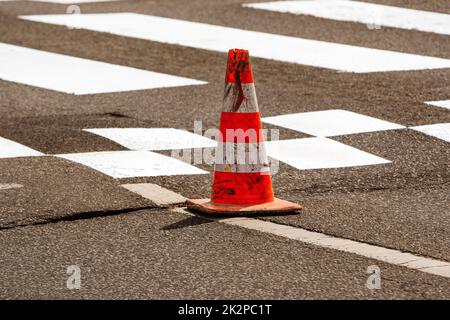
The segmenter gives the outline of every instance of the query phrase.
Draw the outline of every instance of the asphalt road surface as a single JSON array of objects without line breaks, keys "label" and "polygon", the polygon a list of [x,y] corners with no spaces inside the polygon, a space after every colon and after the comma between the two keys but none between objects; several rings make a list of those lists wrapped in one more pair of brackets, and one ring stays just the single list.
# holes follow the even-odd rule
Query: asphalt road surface
[{"label": "asphalt road surface", "polygon": [[[0,299],[85,298],[202,299],[351,299],[450,299],[450,4],[445,0],[424,1],[376,0],[365,2],[430,12],[432,17],[414,22],[439,21],[427,31],[407,27],[359,22],[245,7],[243,3],[268,2],[235,0],[151,1],[140,0],[82,3],[70,6],[64,1],[0,1]],[[203,131],[218,127],[223,98],[226,52],[236,43],[250,50],[257,97],[264,127],[279,132],[281,151],[271,158],[279,160],[279,170],[272,176],[276,197],[302,204],[304,210],[298,215],[252,217],[252,227],[192,216],[163,201],[157,190],[144,197],[123,187],[124,184],[154,184],[188,198],[207,198],[211,195],[212,165],[170,158],[173,149],[212,151],[211,140],[199,140],[197,145],[183,144],[186,133],[171,129],[194,131],[194,121],[201,122]],[[268,221],[273,228],[288,226],[292,235],[305,230],[358,244],[368,244],[367,253],[344,250],[257,228]],[[413,255],[411,261],[397,262],[371,255],[375,247]],[[73,267],[80,271],[80,287],[70,287]],[[115,137],[106,137],[108,130],[93,132],[84,129],[115,129]],[[381,272],[377,281],[371,283],[373,266]],[[159,131],[135,131],[131,128],[167,128]],[[271,49],[269,41],[286,45]],[[138,15],[110,15],[129,11]]]}]

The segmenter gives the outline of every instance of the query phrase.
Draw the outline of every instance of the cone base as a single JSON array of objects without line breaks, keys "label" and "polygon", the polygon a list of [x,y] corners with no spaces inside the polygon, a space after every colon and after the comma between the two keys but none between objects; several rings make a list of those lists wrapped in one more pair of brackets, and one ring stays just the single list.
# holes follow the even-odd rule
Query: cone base
[{"label": "cone base", "polygon": [[246,205],[220,204],[211,202],[210,199],[191,199],[187,200],[187,209],[193,211],[203,213],[209,215],[231,215],[235,216],[239,215],[243,216],[248,215],[259,215],[282,214],[297,214],[302,208],[300,205],[287,201],[275,198],[274,201],[266,203],[254,205]]}]

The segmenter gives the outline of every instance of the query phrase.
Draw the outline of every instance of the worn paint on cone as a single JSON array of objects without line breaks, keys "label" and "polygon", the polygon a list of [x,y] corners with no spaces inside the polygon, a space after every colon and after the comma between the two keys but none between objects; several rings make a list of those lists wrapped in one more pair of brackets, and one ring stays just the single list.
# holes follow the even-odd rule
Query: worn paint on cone
[{"label": "worn paint on cone", "polygon": [[219,142],[216,151],[216,160],[211,200],[207,199],[187,200],[188,209],[210,214],[257,214],[280,213],[291,213],[302,209],[299,205],[275,198],[273,192],[268,159],[265,146],[249,55],[247,50],[233,49],[228,52],[228,59],[226,72],[223,110],[221,114]]}]

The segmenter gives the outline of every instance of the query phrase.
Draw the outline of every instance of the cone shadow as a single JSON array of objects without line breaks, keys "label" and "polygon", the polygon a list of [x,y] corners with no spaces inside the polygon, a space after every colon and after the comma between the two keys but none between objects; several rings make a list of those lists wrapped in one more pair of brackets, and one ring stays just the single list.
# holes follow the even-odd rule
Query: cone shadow
[{"label": "cone shadow", "polygon": [[173,230],[187,228],[187,227],[196,226],[213,222],[213,221],[209,220],[206,218],[201,217],[197,216],[192,216],[179,221],[164,227],[160,230],[165,230],[165,231],[169,230]]}]

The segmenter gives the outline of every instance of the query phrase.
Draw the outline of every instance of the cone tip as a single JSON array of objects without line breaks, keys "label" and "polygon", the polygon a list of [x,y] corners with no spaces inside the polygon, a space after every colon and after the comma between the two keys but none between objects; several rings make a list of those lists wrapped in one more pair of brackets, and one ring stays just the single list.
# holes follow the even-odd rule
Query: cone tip
[{"label": "cone tip", "polygon": [[252,72],[249,56],[249,51],[244,49],[230,49],[228,52],[228,58],[226,76],[226,83],[234,83],[238,82],[243,83],[254,83]]},{"label": "cone tip", "polygon": [[230,49],[228,52],[229,56],[231,54],[247,54],[248,56],[249,51],[245,49],[244,49],[232,48],[234,49]]}]

